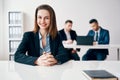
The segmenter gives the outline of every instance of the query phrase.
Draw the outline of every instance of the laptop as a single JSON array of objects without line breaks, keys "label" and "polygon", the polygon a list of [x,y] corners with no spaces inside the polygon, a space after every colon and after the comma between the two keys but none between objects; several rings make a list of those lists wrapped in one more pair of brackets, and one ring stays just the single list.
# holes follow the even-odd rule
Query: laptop
[{"label": "laptop", "polygon": [[92,36],[77,36],[76,41],[77,41],[77,45],[93,45],[94,37]]}]

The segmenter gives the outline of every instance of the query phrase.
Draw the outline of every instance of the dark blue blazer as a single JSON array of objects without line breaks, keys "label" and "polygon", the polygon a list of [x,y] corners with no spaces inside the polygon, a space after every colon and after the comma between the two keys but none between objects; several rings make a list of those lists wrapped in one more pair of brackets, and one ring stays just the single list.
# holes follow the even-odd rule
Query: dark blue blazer
[{"label": "dark blue blazer", "polygon": [[[64,40],[67,40],[66,33],[65,35],[64,29],[63,29],[59,31],[61,38],[62,42]],[[71,29],[70,34],[72,40],[76,40],[77,35],[75,31],[73,29],[72,31]]]},{"label": "dark blue blazer", "polygon": [[[16,52],[15,53],[15,58],[14,58],[16,62],[27,64],[31,65],[35,65],[34,63],[37,59],[38,57],[42,55],[40,52],[40,48],[39,35],[37,31],[37,33],[33,33],[32,31],[30,32],[28,32],[24,33],[24,35],[22,41],[19,46]],[[50,45],[51,53],[59,63],[63,63],[69,60],[70,59],[68,54],[66,50],[63,46],[61,41],[60,38],[59,34],[57,34],[56,38],[53,40],[50,36]]]},{"label": "dark blue blazer", "polygon": [[[79,56],[76,54],[78,53],[74,54],[73,54],[70,52],[74,49],[70,48],[66,50],[68,50],[69,51],[67,52],[72,54],[69,55],[71,59],[78,60],[80,60]],[[59,31],[60,37],[62,41],[65,40],[67,40],[66,33],[65,35],[64,29],[63,29]],[[77,35],[75,31],[73,29],[72,31],[71,29],[70,34],[72,40],[76,40]],[[80,51],[80,49],[78,49],[76,50]]]},{"label": "dark blue blazer", "polygon": [[[109,44],[110,39],[109,32],[109,31],[100,27],[101,28],[100,32],[99,41],[98,39],[98,44]],[[108,49],[93,49],[97,52],[105,52],[103,53],[108,54]],[[95,32],[92,30],[89,31],[87,36],[93,36],[94,38]]]}]

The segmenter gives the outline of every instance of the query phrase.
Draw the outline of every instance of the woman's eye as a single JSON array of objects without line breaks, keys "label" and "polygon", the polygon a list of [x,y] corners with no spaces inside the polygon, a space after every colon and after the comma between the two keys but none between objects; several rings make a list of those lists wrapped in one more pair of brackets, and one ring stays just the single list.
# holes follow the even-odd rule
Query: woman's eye
[{"label": "woman's eye", "polygon": [[38,16],[38,19],[41,19],[43,17]]},{"label": "woman's eye", "polygon": [[[43,19],[47,19],[47,20],[51,18],[47,17],[44,17]],[[42,19],[42,17],[40,16],[37,17],[38,19]]]},{"label": "woman's eye", "polygon": [[44,18],[47,19],[49,19],[49,17]]}]

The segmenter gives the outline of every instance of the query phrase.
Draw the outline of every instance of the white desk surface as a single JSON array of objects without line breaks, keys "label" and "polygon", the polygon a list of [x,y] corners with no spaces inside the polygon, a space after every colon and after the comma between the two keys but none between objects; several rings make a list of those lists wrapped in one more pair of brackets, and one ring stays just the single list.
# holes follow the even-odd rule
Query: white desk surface
[{"label": "white desk surface", "polygon": [[66,48],[92,48],[97,49],[101,48],[99,49],[112,48],[120,48],[120,45],[115,44],[105,45],[82,45],[70,44],[64,44],[62,45]]},{"label": "white desk surface", "polygon": [[103,69],[101,70],[106,70],[115,75],[119,78],[119,80],[120,80],[120,63],[119,61],[98,61],[100,62],[96,61],[70,61],[61,65],[57,65],[49,67],[37,66],[33,66],[17,63],[13,61],[0,61],[0,80],[87,80],[87,78],[82,74],[82,70],[99,70]]}]

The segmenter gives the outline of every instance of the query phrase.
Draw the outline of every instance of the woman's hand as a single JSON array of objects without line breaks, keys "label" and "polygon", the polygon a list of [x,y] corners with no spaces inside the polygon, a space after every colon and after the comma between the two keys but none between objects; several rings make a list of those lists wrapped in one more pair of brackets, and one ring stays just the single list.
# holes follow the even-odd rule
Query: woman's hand
[{"label": "woman's hand", "polygon": [[56,64],[57,62],[57,61],[54,57],[54,56],[48,53],[46,53],[42,55],[35,61],[35,65],[36,64],[39,66],[51,66]]}]

